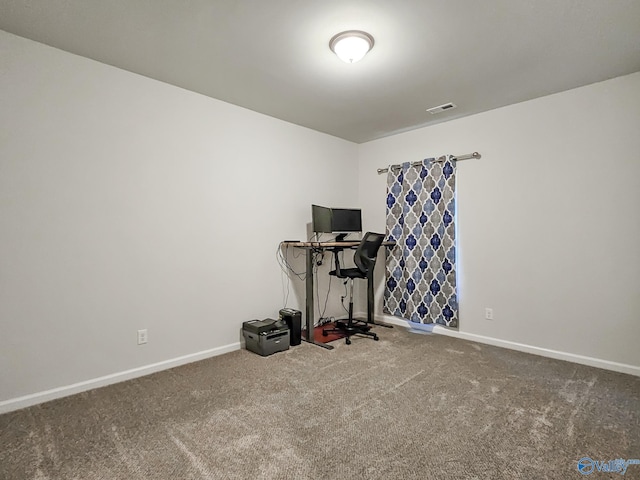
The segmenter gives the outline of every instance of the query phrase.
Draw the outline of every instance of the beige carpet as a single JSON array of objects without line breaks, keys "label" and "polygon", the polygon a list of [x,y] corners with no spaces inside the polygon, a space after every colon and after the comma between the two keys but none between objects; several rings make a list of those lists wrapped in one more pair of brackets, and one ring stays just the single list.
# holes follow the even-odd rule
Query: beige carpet
[{"label": "beige carpet", "polygon": [[[587,456],[599,461],[640,458],[640,378],[436,335],[416,335],[397,327],[391,330],[377,327],[381,341],[357,337],[349,347],[339,340],[333,352],[307,344],[264,358],[244,350],[0,416],[0,480],[40,479],[158,479],[500,479],[585,478],[577,470],[577,460]],[[587,478],[640,478],[640,465],[630,465],[625,476],[595,472]]]}]

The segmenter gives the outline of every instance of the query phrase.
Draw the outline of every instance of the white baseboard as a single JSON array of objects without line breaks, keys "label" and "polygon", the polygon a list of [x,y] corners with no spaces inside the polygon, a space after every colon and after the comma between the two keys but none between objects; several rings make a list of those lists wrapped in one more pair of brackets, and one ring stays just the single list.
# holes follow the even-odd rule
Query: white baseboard
[{"label": "white baseboard", "polygon": [[[231,344],[124,371],[53,389],[7,400],[0,402],[0,414],[8,412],[104,386],[144,376],[153,373],[241,349],[241,342]],[[432,328],[434,333],[524,352],[628,374],[640,377],[640,366],[631,365],[548,349],[480,335],[461,332],[437,325]],[[376,315],[376,320],[385,323],[407,328],[411,327],[410,322],[396,317],[385,315]]]},{"label": "white baseboard", "polygon": [[238,342],[231,344],[195,353],[136,368],[88,380],[65,386],[59,387],[45,391],[11,399],[0,402],[0,414],[5,413],[89,390],[140,377],[161,371],[237,350],[241,348],[241,344]]},{"label": "white baseboard", "polygon": [[[449,336],[514,350],[590,366],[632,375],[636,376],[640,376],[640,366],[625,364],[581,355],[558,351],[510,341],[474,334],[462,332],[438,325],[433,326],[433,333]],[[399,318],[387,315],[376,315],[376,320],[384,323],[391,324],[407,328],[411,328],[410,322]]]}]

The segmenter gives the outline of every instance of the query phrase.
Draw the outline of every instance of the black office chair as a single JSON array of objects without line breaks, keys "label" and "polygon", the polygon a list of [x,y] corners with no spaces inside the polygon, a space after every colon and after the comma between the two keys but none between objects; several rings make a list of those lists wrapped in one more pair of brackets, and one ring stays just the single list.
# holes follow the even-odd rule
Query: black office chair
[{"label": "black office chair", "polygon": [[[339,258],[339,251],[344,249],[337,247],[334,252],[335,264],[335,270],[328,273],[342,279],[346,279],[345,283],[349,281],[349,300],[348,317],[347,321],[339,320],[335,322],[335,327],[323,329],[323,336],[337,332],[346,334],[346,344],[351,344],[351,336],[357,334],[369,336],[377,341],[379,338],[375,333],[370,331],[372,325],[367,322],[358,321],[353,319],[353,280],[357,278],[361,279],[365,279],[372,284],[373,280],[373,274],[378,251],[384,240],[384,235],[382,234],[367,232],[354,253],[354,262],[357,268],[341,268]],[[368,288],[368,297],[367,302],[368,320],[372,322],[373,312],[373,306],[372,289]]]}]

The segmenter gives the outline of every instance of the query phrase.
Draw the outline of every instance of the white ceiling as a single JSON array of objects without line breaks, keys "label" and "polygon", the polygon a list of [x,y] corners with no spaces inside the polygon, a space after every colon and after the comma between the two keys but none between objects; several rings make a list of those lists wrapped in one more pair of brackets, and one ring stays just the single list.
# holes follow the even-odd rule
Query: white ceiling
[{"label": "white ceiling", "polygon": [[[358,143],[623,75],[640,71],[640,0],[181,0],[0,0],[0,29],[89,58]],[[329,50],[328,41],[335,33],[350,29],[364,30],[375,36],[375,47],[360,63],[344,64]],[[458,109],[432,116],[424,110],[448,102],[457,103]]]}]

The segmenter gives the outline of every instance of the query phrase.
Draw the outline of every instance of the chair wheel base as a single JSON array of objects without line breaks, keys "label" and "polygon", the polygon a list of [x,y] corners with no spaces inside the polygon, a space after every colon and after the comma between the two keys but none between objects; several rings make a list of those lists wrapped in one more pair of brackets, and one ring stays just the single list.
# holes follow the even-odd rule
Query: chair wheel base
[{"label": "chair wheel base", "polygon": [[369,337],[376,341],[380,341],[378,335],[371,331],[371,326],[362,320],[355,320],[351,319],[335,321],[333,328],[322,329],[322,333],[323,337],[327,337],[330,334],[338,333],[344,335],[346,345],[352,345],[351,335],[361,335]]}]

